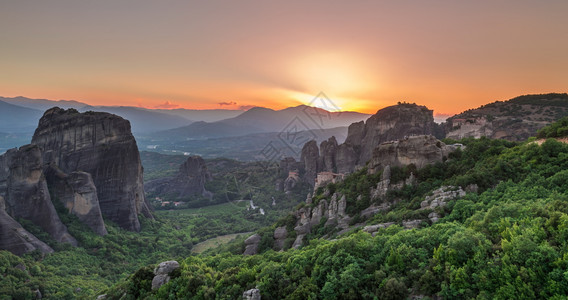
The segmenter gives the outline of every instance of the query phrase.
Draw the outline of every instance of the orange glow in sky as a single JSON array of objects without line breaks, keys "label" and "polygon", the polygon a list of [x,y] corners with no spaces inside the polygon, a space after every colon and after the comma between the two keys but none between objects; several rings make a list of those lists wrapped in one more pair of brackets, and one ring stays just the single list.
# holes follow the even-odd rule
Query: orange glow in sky
[{"label": "orange glow in sky", "polygon": [[340,109],[373,113],[383,107],[404,101],[426,105],[437,113],[453,114],[497,100],[506,100],[522,94],[557,92],[566,92],[568,73],[568,19],[564,15],[568,8],[568,1],[552,0],[545,4],[534,1],[363,1],[351,2],[330,0],[298,1],[268,1],[252,0],[223,2],[176,0],[166,2],[145,0],[99,1],[56,0],[47,2],[11,1],[0,5],[0,96],[76,100],[93,105],[125,105],[151,108],[238,109],[260,106],[276,109],[310,103],[319,92],[324,92]]}]

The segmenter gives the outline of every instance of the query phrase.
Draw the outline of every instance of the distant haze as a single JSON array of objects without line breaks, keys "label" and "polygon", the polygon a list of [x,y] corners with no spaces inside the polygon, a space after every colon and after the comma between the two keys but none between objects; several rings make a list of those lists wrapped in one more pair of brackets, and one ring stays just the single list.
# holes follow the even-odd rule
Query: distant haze
[{"label": "distant haze", "polygon": [[557,0],[543,2],[523,0],[489,1],[343,1],[325,0],[303,1],[203,1],[191,0],[153,1],[147,0],[95,1],[54,0],[50,1],[4,1],[0,4],[1,52],[0,96],[58,99],[74,99],[93,105],[117,105],[167,109],[177,108],[242,110],[255,106],[281,109],[308,103],[322,90],[340,109],[372,113],[383,107],[402,101],[421,103],[439,113],[452,114],[493,101],[531,93],[565,92],[568,75],[568,2]]}]

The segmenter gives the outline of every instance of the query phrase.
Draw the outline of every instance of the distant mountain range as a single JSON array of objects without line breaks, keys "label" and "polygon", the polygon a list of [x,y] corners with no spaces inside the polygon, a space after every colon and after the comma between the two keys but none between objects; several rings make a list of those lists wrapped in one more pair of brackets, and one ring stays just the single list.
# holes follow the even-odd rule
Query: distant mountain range
[{"label": "distant mountain range", "polygon": [[128,106],[92,106],[85,103],[73,100],[61,100],[33,99],[22,97],[6,98],[8,97],[0,97],[0,130],[6,132],[27,132],[32,133],[44,111],[55,106],[66,109],[72,108],[82,112],[89,111],[107,112],[118,115],[130,121],[134,133],[138,135],[145,134],[185,126],[195,122],[214,122],[225,119],[234,117],[244,112],[237,110],[224,110],[220,109],[206,110],[175,109],[171,110],[163,109],[150,109]]},{"label": "distant mountain range", "polygon": [[289,132],[313,130],[320,130],[341,127],[346,127],[355,122],[366,120],[371,115],[355,112],[331,112],[318,108],[302,105],[279,110],[274,110],[266,108],[258,107],[253,108],[237,116],[232,118],[210,123],[204,122],[198,122],[182,127],[168,130],[156,133],[154,137],[160,139],[196,139],[240,136],[257,133],[277,132],[281,132],[285,131]]}]

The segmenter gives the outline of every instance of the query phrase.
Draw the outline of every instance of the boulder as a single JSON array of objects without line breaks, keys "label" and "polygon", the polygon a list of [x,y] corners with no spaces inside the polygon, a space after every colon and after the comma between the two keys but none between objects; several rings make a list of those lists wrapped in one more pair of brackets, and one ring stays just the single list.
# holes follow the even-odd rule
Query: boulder
[{"label": "boulder", "polygon": [[286,239],[288,235],[288,232],[285,226],[283,226],[275,229],[274,234],[274,246],[275,250],[281,250],[284,248],[284,244]]},{"label": "boulder", "polygon": [[260,290],[255,288],[256,289],[251,289],[244,292],[243,295],[243,299],[248,300],[261,300],[261,297]]},{"label": "boulder", "polygon": [[255,234],[248,238],[244,241],[245,245],[245,250],[243,254],[244,255],[254,255],[258,254],[258,245],[261,239],[261,235]]},{"label": "boulder", "polygon": [[180,267],[179,263],[176,261],[164,261],[166,262],[162,262],[155,268],[154,272],[154,276],[155,275],[152,281],[152,290],[158,289],[159,288],[170,280],[170,275],[172,272]]}]

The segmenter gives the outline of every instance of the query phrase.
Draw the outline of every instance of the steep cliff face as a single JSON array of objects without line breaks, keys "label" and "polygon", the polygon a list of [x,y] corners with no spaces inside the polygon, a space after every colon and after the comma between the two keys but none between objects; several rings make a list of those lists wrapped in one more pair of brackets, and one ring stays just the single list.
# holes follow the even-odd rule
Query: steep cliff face
[{"label": "steep cliff face", "polygon": [[302,158],[300,162],[305,170],[304,179],[313,186],[319,172],[330,172],[342,174],[352,173],[358,166],[363,166],[372,158],[373,150],[383,142],[392,141],[418,135],[430,135],[439,132],[439,126],[434,123],[433,112],[424,106],[404,103],[381,109],[367,120],[351,124],[348,129],[348,136],[344,144],[338,145],[334,137],[322,142],[319,148],[314,140],[305,144],[302,150]]},{"label": "steep cliff face", "polygon": [[43,171],[43,164],[41,152],[38,146],[34,145],[27,145],[16,149],[12,149],[0,157],[0,179],[2,188],[0,191],[0,196],[4,197],[6,211],[12,218],[21,218],[29,220],[47,232],[57,241],[77,245],[77,241],[69,234],[66,227],[61,221],[52,203]]},{"label": "steep cliff face", "polygon": [[374,149],[383,142],[401,139],[407,136],[418,135],[430,135],[434,133],[436,125],[433,118],[433,111],[424,106],[420,106],[415,104],[400,104],[381,109],[367,120],[361,132],[360,125],[356,125],[353,131],[352,136],[348,136],[346,143],[361,146],[358,161],[359,166],[365,164],[371,157]]},{"label": "steep cliff face", "polygon": [[21,255],[36,250],[38,250],[43,253],[49,253],[53,252],[53,249],[23,228],[22,226],[6,213],[5,208],[4,198],[0,195],[0,249],[7,250],[17,255]]},{"label": "steep cliff face", "polygon": [[91,175],[96,188],[101,211],[105,216],[127,230],[140,231],[139,213],[148,217],[152,217],[144,192],[142,167],[136,142],[130,130],[130,123],[118,116],[106,113],[91,112],[79,113],[74,109],[65,110],[58,108],[52,108],[44,113],[34,134],[32,144],[38,145],[43,151],[45,165],[55,164],[65,173],[69,174],[76,171],[87,172]]},{"label": "steep cliff face", "polygon": [[206,166],[205,161],[199,156],[190,156],[180,167],[180,171],[178,177],[178,181],[184,182],[180,193],[180,197],[193,195],[195,194],[199,194],[205,197],[211,197],[211,193],[205,189],[205,183],[212,180],[212,177]]},{"label": "steep cliff face", "polygon": [[424,135],[420,136],[413,136],[403,139],[395,141],[383,143],[374,149],[372,158],[369,162],[368,168],[370,172],[377,172],[382,171],[385,166],[404,166],[413,164],[419,169],[427,165],[442,162],[447,158],[449,154],[457,148],[454,146],[448,146],[434,137],[429,135]]},{"label": "steep cliff face", "polygon": [[147,192],[157,195],[167,195],[177,197],[180,201],[198,195],[209,198],[210,198],[214,195],[205,189],[206,182],[211,181],[212,177],[203,159],[198,156],[191,156],[181,165],[177,174],[173,177],[162,178],[148,182],[145,187]]},{"label": "steep cliff face", "polygon": [[46,168],[46,177],[48,185],[57,199],[63,203],[70,213],[75,215],[84,223],[88,226],[96,233],[100,235],[106,235],[107,231],[103,219],[99,204],[96,188],[90,174],[85,172],[72,172],[67,175],[56,166],[52,164]]},{"label": "steep cliff face", "polygon": [[313,186],[315,183],[315,179],[317,174],[320,170],[319,157],[319,149],[315,140],[313,140],[306,143],[302,148],[300,161],[304,168],[305,173],[304,174],[304,180]]}]

